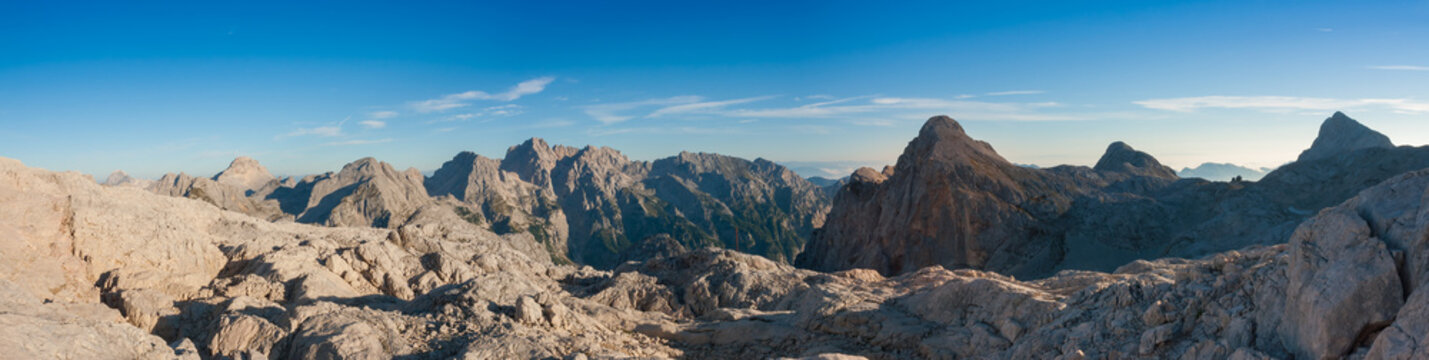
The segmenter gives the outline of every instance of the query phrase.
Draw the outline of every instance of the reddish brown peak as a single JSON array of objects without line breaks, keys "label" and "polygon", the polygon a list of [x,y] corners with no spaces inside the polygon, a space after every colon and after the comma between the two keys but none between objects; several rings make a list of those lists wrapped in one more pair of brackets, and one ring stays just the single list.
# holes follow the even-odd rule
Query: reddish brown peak
[{"label": "reddish brown peak", "polygon": [[[910,160],[917,162],[932,160],[943,162],[980,162],[1007,163],[989,144],[974,139],[968,136],[961,125],[951,117],[941,115],[930,118],[923,126],[917,138],[910,142],[903,155]],[[898,167],[904,166],[905,161],[901,156]]]},{"label": "reddish brown peak", "polygon": [[967,136],[962,126],[954,119],[945,115],[939,115],[931,118],[925,122],[919,133],[919,138],[923,138],[927,137],[940,139],[945,138],[966,138]]},{"label": "reddish brown peak", "polygon": [[886,175],[868,167],[861,167],[854,171],[850,178],[850,182],[861,183],[881,183],[887,179],[887,175]]}]

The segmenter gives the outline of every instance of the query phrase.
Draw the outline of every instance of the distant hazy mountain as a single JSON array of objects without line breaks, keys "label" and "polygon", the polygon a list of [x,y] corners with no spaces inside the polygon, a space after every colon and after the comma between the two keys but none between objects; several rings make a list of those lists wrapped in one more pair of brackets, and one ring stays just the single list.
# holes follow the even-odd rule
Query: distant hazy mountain
[{"label": "distant hazy mountain", "polygon": [[822,188],[827,198],[832,199],[837,193],[849,180],[849,175],[838,179],[832,179],[814,176],[807,179],[810,182]]},{"label": "distant hazy mountain", "polygon": [[873,161],[779,161],[778,164],[786,167],[800,176],[806,178],[819,177],[827,179],[838,179],[848,177],[855,170],[861,167],[869,167],[880,168],[885,165],[883,162]]},{"label": "distant hazy mountain", "polygon": [[833,185],[838,183],[842,180],[838,179],[833,179],[817,176],[806,178],[807,180],[815,185],[822,187]]},{"label": "distant hazy mountain", "polygon": [[1178,172],[1179,176],[1185,178],[1200,178],[1215,181],[1229,181],[1239,175],[1243,180],[1252,181],[1258,180],[1274,169],[1264,167],[1256,169],[1228,163],[1212,163],[1208,162],[1200,165],[1194,168],[1184,168]]}]

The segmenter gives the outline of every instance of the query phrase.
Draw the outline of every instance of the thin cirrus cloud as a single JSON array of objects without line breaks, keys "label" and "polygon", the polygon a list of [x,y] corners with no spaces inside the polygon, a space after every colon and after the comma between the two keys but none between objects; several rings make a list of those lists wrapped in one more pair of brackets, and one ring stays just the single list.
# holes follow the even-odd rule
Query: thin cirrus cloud
[{"label": "thin cirrus cloud", "polygon": [[985,94],[987,96],[1000,96],[1023,95],[1031,95],[1042,94],[1046,91],[1038,90],[1015,90],[1011,91],[990,92]]},{"label": "thin cirrus cloud", "polygon": [[1384,70],[1389,70],[1412,71],[1429,71],[1429,66],[1405,65],[1380,65],[1378,66],[1370,66],[1369,69]]},{"label": "thin cirrus cloud", "polygon": [[386,122],[377,120],[367,120],[359,122],[361,126],[371,129],[378,129],[386,127]]},{"label": "thin cirrus cloud", "polygon": [[[793,106],[749,106],[776,98],[772,96],[749,97],[726,100],[710,100],[697,96],[687,96],[595,105],[584,107],[585,113],[606,126],[636,118],[656,118],[685,114],[711,115],[736,119],[796,119],[815,118],[846,119],[849,124],[871,126],[887,126],[892,123],[885,120],[871,121],[867,119],[898,115],[938,113],[959,114],[961,118],[989,121],[1062,121],[1085,120],[1106,117],[1094,114],[1081,114],[1047,111],[1066,107],[1056,102],[997,102],[968,100],[964,98],[951,99],[886,97],[868,95],[830,100]],[[1002,92],[1007,95],[1041,93],[1040,91]],[[794,101],[800,101],[809,97],[802,97]]]},{"label": "thin cirrus cloud", "polygon": [[524,96],[542,92],[555,78],[547,76],[524,81],[503,92],[494,94],[475,90],[446,95],[439,98],[413,102],[409,104],[412,109],[420,113],[430,113],[470,106],[472,101],[482,100],[499,101],[512,101]]},{"label": "thin cirrus cloud", "polygon": [[515,104],[507,104],[503,105],[486,107],[476,112],[462,113],[426,121],[427,124],[468,121],[480,117],[509,117],[519,115],[523,113],[522,106]]},{"label": "thin cirrus cloud", "polygon": [[1202,109],[1216,108],[1227,109],[1247,109],[1271,112],[1284,112],[1304,110],[1324,111],[1369,108],[1382,108],[1401,113],[1429,113],[1429,103],[1401,98],[1391,98],[1377,99],[1373,98],[1349,99],[1279,96],[1202,96],[1194,97],[1151,99],[1132,102],[1149,109],[1183,112],[1190,112]]},{"label": "thin cirrus cloud", "polygon": [[712,110],[718,110],[733,105],[748,103],[766,100],[774,98],[774,96],[759,96],[746,98],[718,101],[706,101],[689,103],[664,107],[654,111],[645,116],[648,118],[655,118],[667,115],[708,112]]},{"label": "thin cirrus cloud", "polygon": [[696,103],[704,100],[701,96],[687,96],[652,99],[628,102],[606,103],[581,107],[583,112],[598,122],[607,125],[623,122],[636,117],[627,113],[637,109],[660,106],[665,107],[674,105]]},{"label": "thin cirrus cloud", "polygon": [[956,114],[961,118],[974,120],[995,121],[1062,121],[1085,120],[1095,117],[1073,114],[1045,113],[1044,109],[1061,107],[1061,104],[1050,102],[1028,103],[954,100],[932,98],[870,97],[866,96],[834,100],[795,107],[751,109],[736,109],[726,112],[728,116],[766,118],[835,118],[856,115],[883,115],[913,112],[924,114],[932,113]]},{"label": "thin cirrus cloud", "polygon": [[333,126],[324,126],[309,128],[300,128],[287,133],[278,135],[276,138],[281,138],[305,136],[334,137],[342,136],[341,124]]},{"label": "thin cirrus cloud", "polygon": [[726,127],[719,128],[687,126],[681,126],[679,127],[644,127],[622,128],[593,127],[587,129],[586,134],[592,136],[602,136],[628,134],[682,134],[705,135],[734,134],[744,133],[741,129]]},{"label": "thin cirrus cloud", "polygon": [[395,111],[377,111],[369,114],[369,117],[376,119],[385,119],[395,117],[399,115],[399,113]]},{"label": "thin cirrus cloud", "polygon": [[385,138],[383,139],[356,139],[340,141],[329,142],[324,144],[326,146],[342,146],[363,145],[387,143],[394,141],[390,138]]}]

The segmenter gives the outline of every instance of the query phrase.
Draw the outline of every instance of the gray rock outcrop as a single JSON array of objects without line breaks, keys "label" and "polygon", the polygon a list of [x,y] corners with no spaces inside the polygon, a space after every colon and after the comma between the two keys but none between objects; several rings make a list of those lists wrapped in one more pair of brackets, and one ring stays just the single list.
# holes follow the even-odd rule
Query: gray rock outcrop
[{"label": "gray rock outcrop", "polygon": [[1148,177],[1174,180],[1178,178],[1174,170],[1163,165],[1149,154],[1136,150],[1123,142],[1117,141],[1109,145],[1105,153],[1094,166],[1093,170],[1104,172],[1121,172]]},{"label": "gray rock outcrop", "polygon": [[1393,144],[1388,137],[1361,124],[1341,112],[1337,112],[1322,123],[1318,135],[1310,148],[1300,154],[1296,161],[1304,161],[1320,159],[1361,149],[1372,148],[1394,148]]}]

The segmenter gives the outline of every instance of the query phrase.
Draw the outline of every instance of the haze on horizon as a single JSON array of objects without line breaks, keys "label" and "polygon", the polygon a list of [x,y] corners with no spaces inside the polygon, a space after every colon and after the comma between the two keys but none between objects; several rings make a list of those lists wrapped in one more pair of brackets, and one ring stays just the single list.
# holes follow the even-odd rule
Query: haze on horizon
[{"label": "haze on horizon", "polygon": [[332,171],[364,155],[428,172],[464,149],[495,158],[530,136],[555,144],[611,146],[636,159],[654,159],[685,151],[702,151],[795,164],[804,176],[839,177],[855,166],[891,164],[928,116],[949,114],[1013,163],[1045,165],[1094,163],[1109,142],[1122,140],[1178,169],[1212,161],[1271,168],[1290,161],[1310,144],[1321,121],[1339,109],[1404,146],[1429,144],[1429,9],[1429,2],[1041,2],[876,4],[820,1],[770,4],[750,2],[697,5],[654,2],[396,5],[374,2],[307,4],[252,2],[218,5],[156,2],[133,6],[12,1],[0,5],[0,126],[0,155],[52,170],[76,170],[102,177],[117,168],[147,179],[169,172],[212,175],[238,155],[255,157],[276,174],[296,175]]}]

